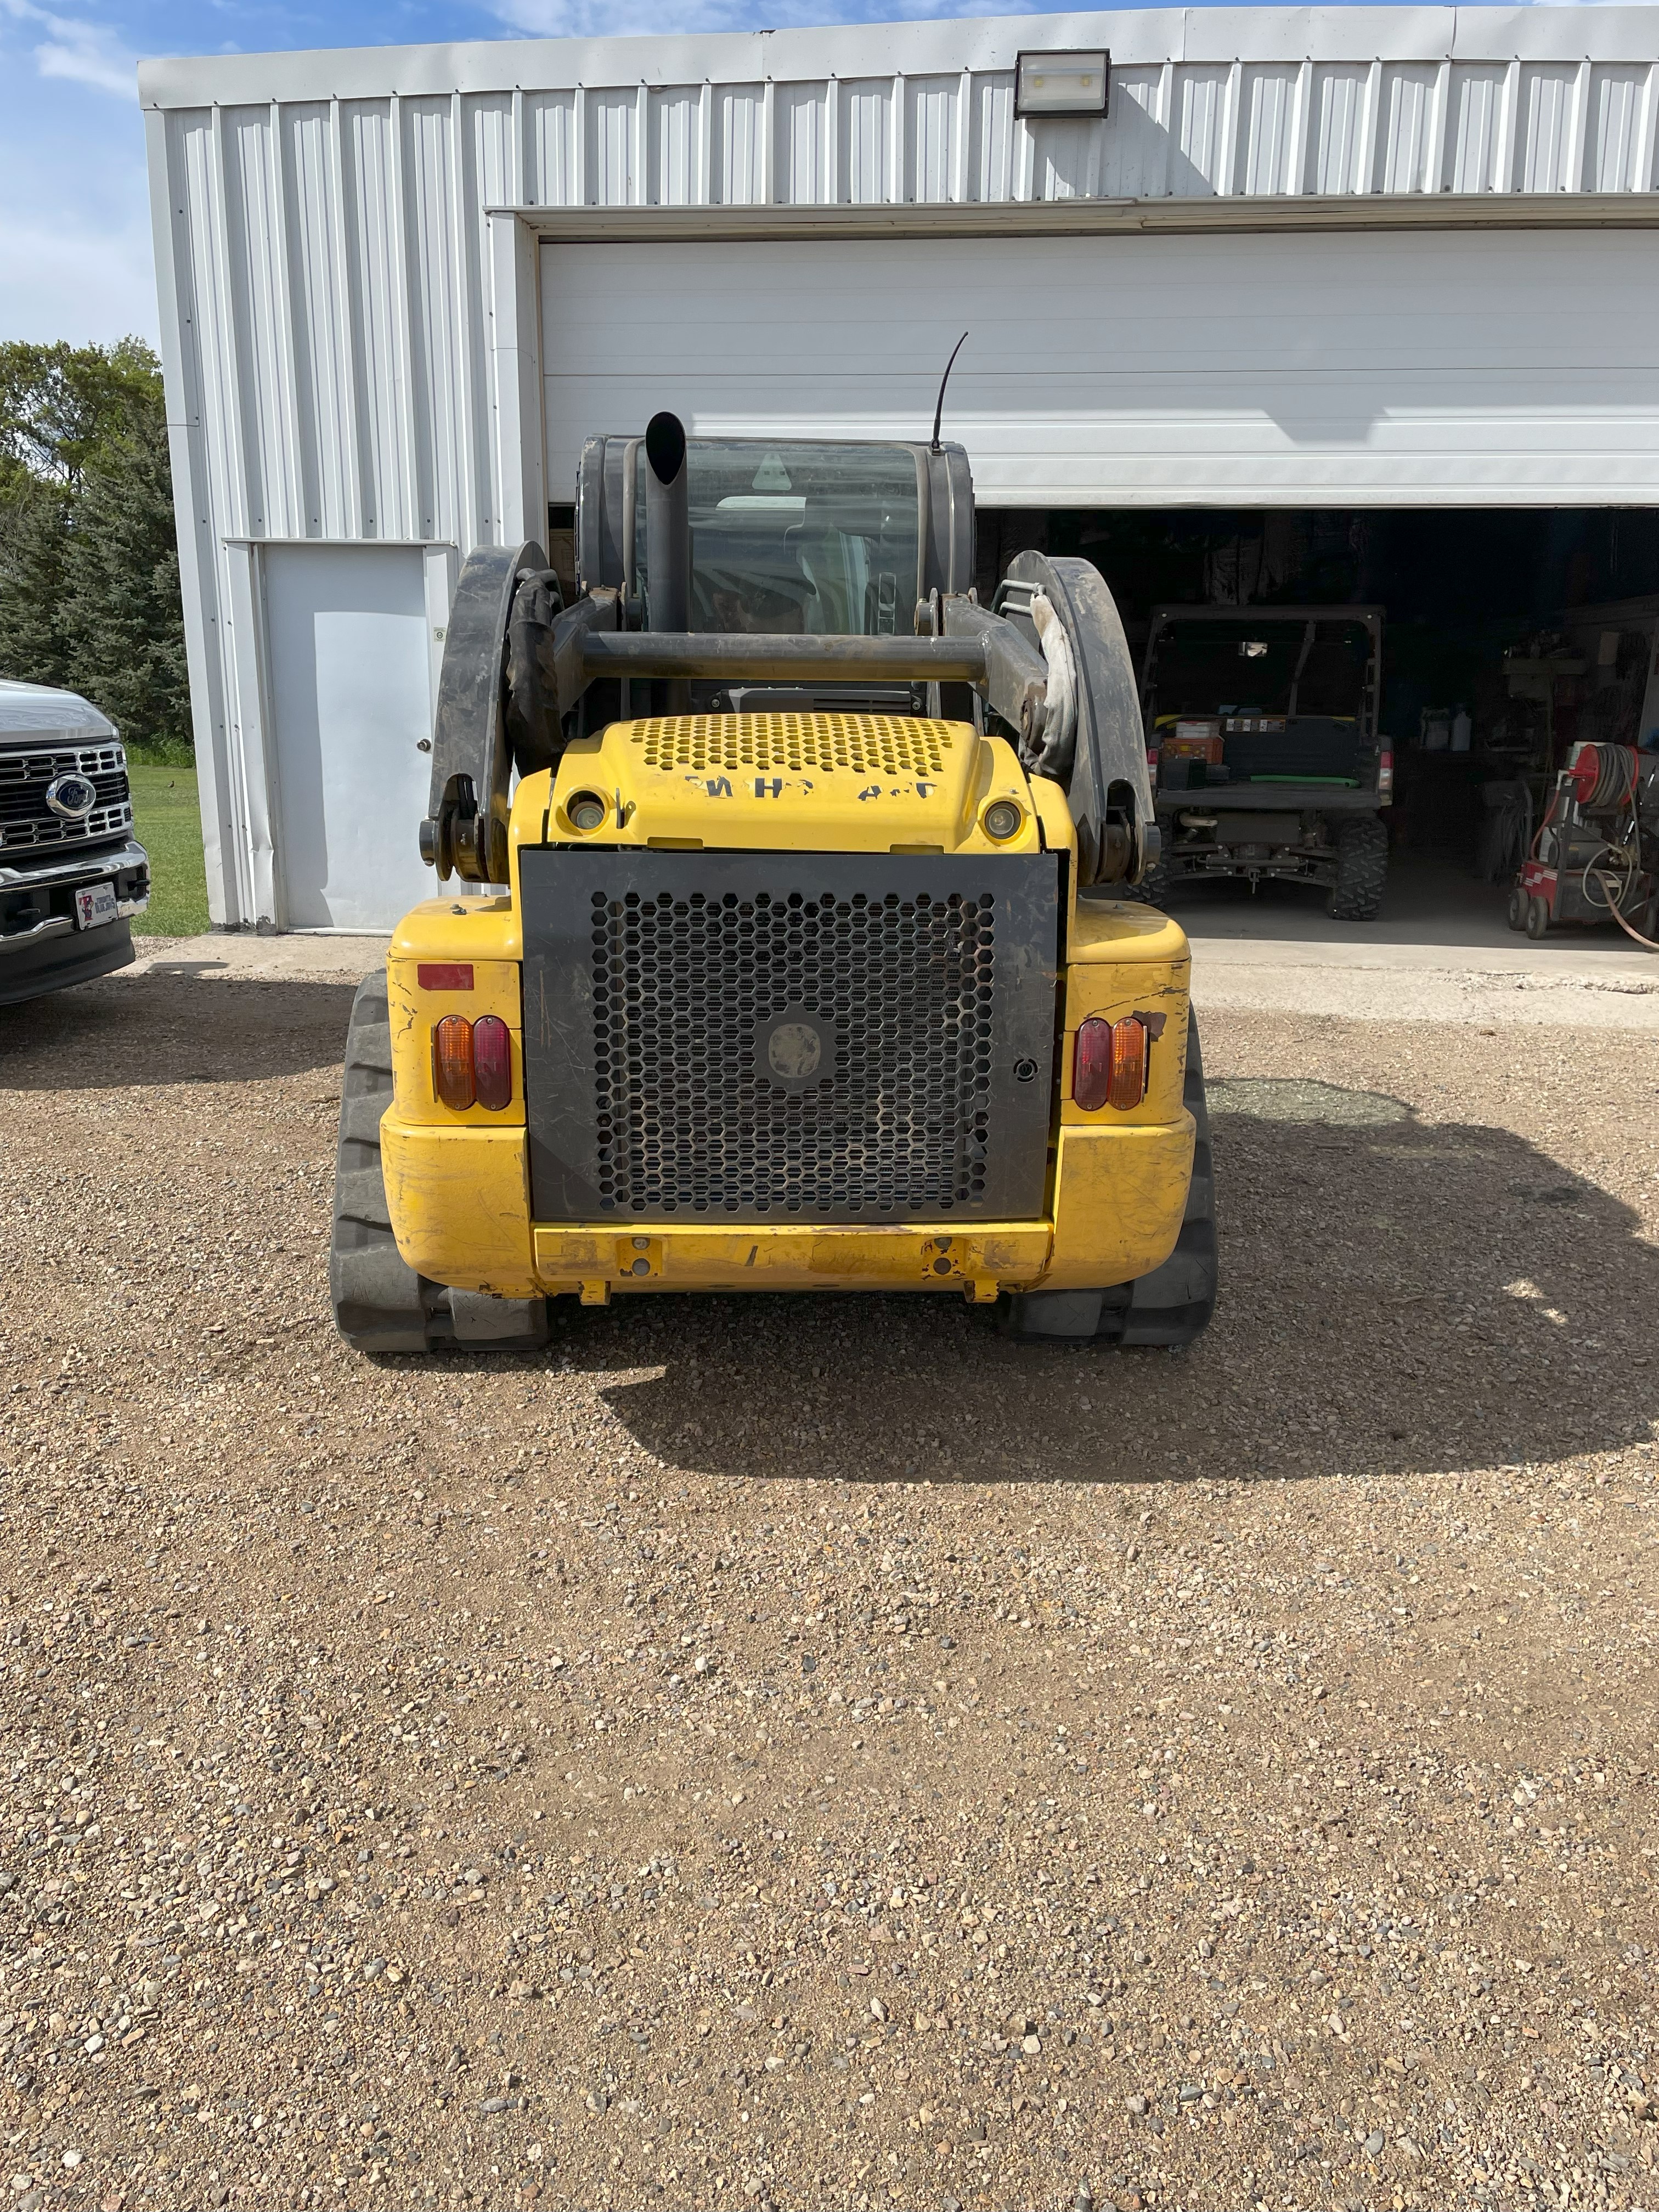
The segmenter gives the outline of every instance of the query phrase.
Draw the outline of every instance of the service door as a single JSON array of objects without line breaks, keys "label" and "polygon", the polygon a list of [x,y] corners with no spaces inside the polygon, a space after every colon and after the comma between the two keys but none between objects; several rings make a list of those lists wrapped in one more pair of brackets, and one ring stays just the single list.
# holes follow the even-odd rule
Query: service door
[{"label": "service door", "polygon": [[277,862],[288,928],[389,931],[410,906],[434,893],[436,880],[418,857],[416,832],[428,800],[432,701],[424,558],[419,547],[278,545],[264,549],[265,624],[276,785]]}]

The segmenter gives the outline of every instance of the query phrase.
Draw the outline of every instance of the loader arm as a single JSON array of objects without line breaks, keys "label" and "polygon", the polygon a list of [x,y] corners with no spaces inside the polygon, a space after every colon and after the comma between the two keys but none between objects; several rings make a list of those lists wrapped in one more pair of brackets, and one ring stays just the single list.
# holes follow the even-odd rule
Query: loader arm
[{"label": "loader arm", "polygon": [[554,613],[557,598],[544,606],[548,572],[542,548],[530,542],[519,546],[477,548],[463,566],[447,627],[432,742],[433,764],[428,815],[418,829],[421,856],[446,881],[453,874],[478,884],[507,880],[511,775],[549,765],[556,756],[561,724],[591,679],[581,656],[583,639],[620,622],[619,595],[611,590],[594,592]]},{"label": "loader arm", "polygon": [[1012,624],[963,595],[952,594],[941,602],[945,638],[972,639],[979,644],[983,659],[979,684],[987,702],[1014,734],[1023,757],[1030,757],[1039,747],[1043,729],[1048,672],[1042,652]]},{"label": "loader arm", "polygon": [[1015,557],[996,595],[996,611],[1008,626],[1036,639],[1030,608],[1035,593],[1044,593],[1060,617],[1070,644],[1077,675],[1077,727],[1073,763],[1066,785],[1069,806],[1078,834],[1079,879],[1083,884],[1137,881],[1157,858],[1159,842],[1137,684],[1123,629],[1112,593],[1093,563],[1076,557],[1053,558],[1029,550]]}]

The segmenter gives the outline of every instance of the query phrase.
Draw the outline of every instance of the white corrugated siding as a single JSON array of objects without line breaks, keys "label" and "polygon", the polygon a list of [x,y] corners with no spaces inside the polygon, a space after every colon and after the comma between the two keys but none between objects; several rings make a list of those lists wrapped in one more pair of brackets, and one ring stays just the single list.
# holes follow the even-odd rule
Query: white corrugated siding
[{"label": "white corrugated siding", "polygon": [[[233,540],[492,541],[529,508],[540,371],[522,301],[507,316],[490,208],[748,208],[1334,196],[1645,193],[1656,189],[1659,9],[1210,9],[634,40],[532,42],[148,64],[143,72],[180,514],[189,517],[188,624],[219,919],[253,918],[263,804],[250,786],[246,725],[264,687]],[[1103,123],[1029,123],[1014,116],[1014,58],[1020,48],[1096,44],[1113,51],[1112,114]],[[1024,325],[1026,373],[1041,377],[1041,323]]]},{"label": "white corrugated siding", "polygon": [[[1643,192],[1655,189],[1656,64],[1456,58],[1120,61],[1107,122],[1031,124],[1015,118],[1012,68],[960,68],[672,83],[649,82],[205,106],[169,112],[165,140],[188,356],[181,363],[207,464],[218,535],[453,538],[464,550],[496,532],[485,210],[491,206],[696,207],[1364,194]],[[815,47],[854,59],[871,34],[854,29],[812,34]],[[550,43],[530,50],[556,75],[563,49]],[[1036,23],[1006,27],[1007,45],[1042,35]],[[957,26],[927,26],[943,57]],[[1097,36],[1146,19],[1099,17]]]}]

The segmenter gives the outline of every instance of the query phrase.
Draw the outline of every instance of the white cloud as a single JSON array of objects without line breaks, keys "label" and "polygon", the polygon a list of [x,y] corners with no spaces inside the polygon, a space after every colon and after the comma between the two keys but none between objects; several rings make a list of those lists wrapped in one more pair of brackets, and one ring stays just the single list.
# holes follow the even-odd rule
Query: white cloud
[{"label": "white cloud", "polygon": [[115,33],[85,20],[62,15],[35,4],[35,0],[0,0],[0,10],[15,21],[46,33],[33,48],[33,56],[42,76],[83,84],[137,101],[136,57]]}]

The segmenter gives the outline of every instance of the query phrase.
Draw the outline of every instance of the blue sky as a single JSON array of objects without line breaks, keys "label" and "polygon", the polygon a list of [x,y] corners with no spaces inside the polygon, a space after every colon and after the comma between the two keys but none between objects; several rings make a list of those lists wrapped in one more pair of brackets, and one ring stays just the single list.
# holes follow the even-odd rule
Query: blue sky
[{"label": "blue sky", "polygon": [[439,41],[531,34],[553,36],[679,29],[737,29],[930,15],[1030,12],[1016,0],[335,0],[330,5],[235,0],[0,0],[0,337],[108,342],[133,331],[155,340],[157,325],[142,124],[136,95],[135,64],[143,56]]},{"label": "blue sky", "polygon": [[[110,341],[133,331],[155,341],[157,325],[143,131],[134,73],[138,58],[151,55],[401,43],[509,35],[516,14],[532,14],[536,0],[506,0],[501,8],[412,0],[379,6],[346,0],[328,6],[262,4],[254,0],[120,0],[106,6],[49,3],[49,0],[0,0],[0,337]],[[553,1],[550,15],[570,13]]]}]

